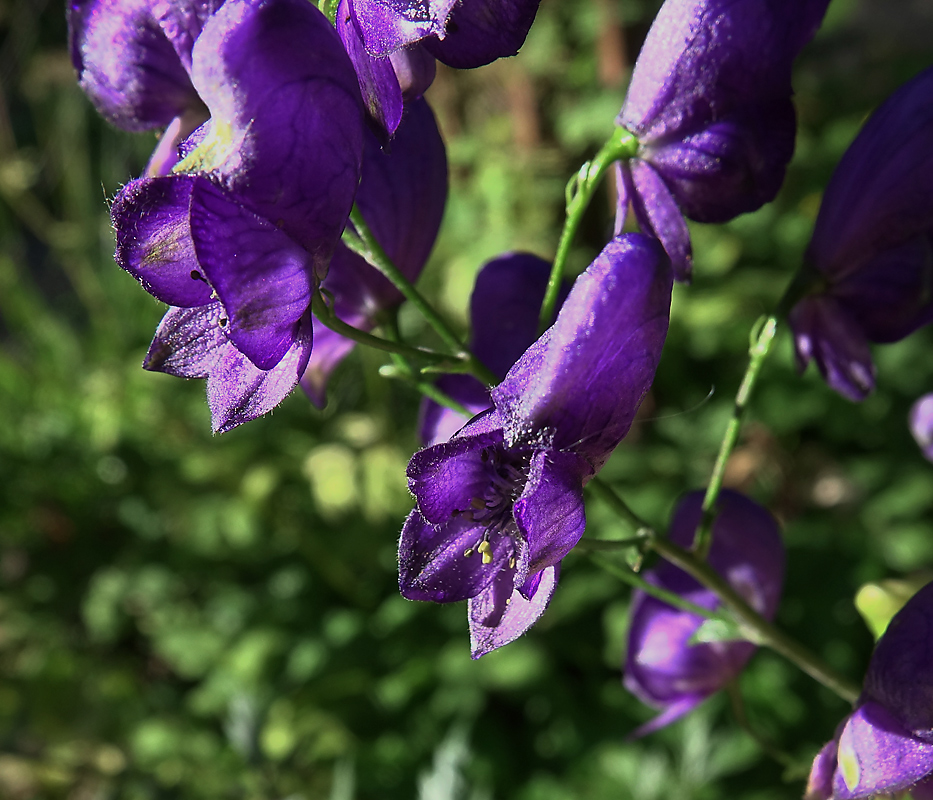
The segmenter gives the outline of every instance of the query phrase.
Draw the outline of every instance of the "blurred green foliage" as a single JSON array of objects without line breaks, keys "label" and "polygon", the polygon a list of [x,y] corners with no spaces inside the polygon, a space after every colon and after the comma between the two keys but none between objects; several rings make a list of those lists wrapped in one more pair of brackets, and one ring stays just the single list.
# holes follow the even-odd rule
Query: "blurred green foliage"
[{"label": "blurred green foliage", "polygon": [[[211,439],[203,384],[143,372],[139,366],[162,309],[114,266],[105,199],[143,166],[155,139],[116,132],[99,120],[74,83],[60,4],[24,3],[0,6],[0,695],[0,796],[11,800],[117,798],[421,798],[425,800],[603,798],[791,798],[801,793],[734,723],[721,697],[646,741],[628,742],[625,735],[652,714],[622,690],[620,675],[629,590],[580,553],[569,556],[552,608],[528,636],[478,662],[470,661],[464,607],[408,603],[397,594],[394,543],[410,504],[403,469],[416,444],[417,398],[405,387],[376,377],[379,354],[356,352],[334,377],[328,409],[318,413],[298,394],[269,417]],[[724,227],[695,226],[696,279],[676,292],[671,333],[656,384],[635,428],[604,473],[636,510],[662,527],[676,496],[704,484],[745,362],[748,330],[783,291],[805,248],[826,179],[872,106],[929,62],[933,19],[921,1],[890,15],[883,0],[834,0],[827,26],[800,59],[795,78],[801,126],[796,157],[778,201]],[[726,479],[772,508],[785,525],[789,562],[787,593],[778,621],[844,673],[858,680],[873,641],[851,601],[860,584],[930,566],[933,556],[933,467],[921,458],[905,427],[910,401],[933,386],[930,330],[878,351],[879,391],[861,406],[836,397],[812,374],[796,376],[787,335],[765,368],[749,422]],[[634,55],[658,5],[657,0],[545,1],[522,55],[466,75],[442,69],[430,94],[449,144],[453,188],[442,236],[422,284],[462,324],[473,277],[487,257],[521,247],[549,257],[558,240],[564,183],[610,132]],[[740,680],[751,720],[765,734],[806,764],[845,711],[844,704],[777,657],[762,651]],[[591,208],[571,263],[582,270],[611,232],[611,186]],[[607,508],[589,503],[590,531],[611,538],[619,527]],[[407,312],[402,325],[414,336],[424,327]]]}]

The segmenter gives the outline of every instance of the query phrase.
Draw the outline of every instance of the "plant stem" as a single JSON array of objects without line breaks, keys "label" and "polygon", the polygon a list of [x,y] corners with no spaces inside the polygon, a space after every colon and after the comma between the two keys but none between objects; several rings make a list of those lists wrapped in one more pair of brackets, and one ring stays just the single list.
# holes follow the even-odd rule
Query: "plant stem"
[{"label": "plant stem", "polygon": [[854,704],[860,693],[859,688],[840,675],[797,641],[781,631],[750,607],[731,585],[695,554],[666,539],[659,537],[651,540],[650,546],[664,558],[682,569],[707,588],[712,590],[732,613],[749,641],[767,646],[787,658],[809,675],[847,701]]},{"label": "plant stem", "polygon": [[456,360],[455,356],[426,349],[414,347],[400,342],[395,342],[375,336],[352,326],[339,319],[327,305],[320,292],[315,292],[312,298],[312,311],[319,321],[325,326],[344,337],[364,345],[387,352],[425,360],[439,364],[447,363]]},{"label": "plant stem", "polygon": [[598,566],[628,584],[672,606],[707,619],[721,619],[723,613],[694,604],[677,594],[650,583],[639,575],[607,558],[593,555],[592,559]]},{"label": "plant stem", "polygon": [[[757,644],[766,646],[782,655],[846,701],[854,703],[859,695],[859,688],[848,681],[797,641],[781,631],[755,611],[732,586],[695,553],[685,549],[662,537],[642,519],[638,517],[607,483],[594,479],[587,485],[645,539],[648,546],[668,561],[683,570],[708,589],[714,592],[734,617],[746,639]],[[616,566],[613,573],[631,584],[650,591],[640,584],[644,579]],[[683,608],[683,600],[671,604]],[[707,609],[703,616],[711,616]]]},{"label": "plant stem", "polygon": [[358,207],[354,205],[349,218],[357,234],[345,232],[343,240],[347,247],[357,253],[391,282],[409,302],[413,304],[446,345],[456,353],[458,359],[468,364],[470,373],[489,386],[497,384],[500,380],[467,350],[451,327],[415,287],[387,255],[367,225]]},{"label": "plant stem", "polygon": [[736,397],[733,412],[726,429],[702,505],[702,516],[693,541],[692,550],[705,559],[708,553],[712,538],[712,526],[716,513],[716,503],[721,490],[727,464],[738,440],[741,424],[747,409],[752,391],[762,366],[769,352],[777,331],[777,320],[775,316],[769,316],[758,321],[751,337],[749,353],[749,363]]},{"label": "plant stem", "polygon": [[541,308],[539,319],[539,332],[543,332],[551,323],[571,245],[585,212],[600,181],[613,162],[633,157],[637,153],[638,142],[635,136],[625,128],[617,127],[610,138],[602,147],[592,161],[584,163],[568,184],[566,194],[566,220],[561,233],[546,292]]}]

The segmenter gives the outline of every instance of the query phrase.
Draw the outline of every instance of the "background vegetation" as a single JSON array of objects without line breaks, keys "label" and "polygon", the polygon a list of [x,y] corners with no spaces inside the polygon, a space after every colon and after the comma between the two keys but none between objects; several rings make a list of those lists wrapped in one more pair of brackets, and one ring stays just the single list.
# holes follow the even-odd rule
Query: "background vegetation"
[{"label": "background vegetation", "polygon": [[[328,408],[318,413],[298,392],[268,417],[212,439],[202,384],[144,372],[139,365],[163,309],[114,265],[106,199],[142,167],[155,140],[114,131],[100,120],[74,83],[61,4],[21,0],[0,10],[0,797],[80,800],[182,798],[421,798],[433,800],[600,798],[793,798],[803,793],[736,725],[722,697],[658,734],[632,744],[625,736],[653,713],[624,692],[620,680],[629,590],[583,555],[569,556],[551,609],[527,637],[475,663],[469,660],[465,609],[406,602],[397,594],[394,543],[410,504],[403,469],[414,448],[418,399],[406,387],[376,377],[380,355],[356,352],[334,377]],[[604,471],[634,508],[662,527],[678,494],[704,484],[744,365],[749,328],[783,291],[805,248],[826,180],[867,113],[888,93],[931,62],[933,10],[923,1],[834,0],[826,26],[800,59],[795,76],[800,123],[797,153],[777,202],[723,227],[695,226],[696,279],[677,290],[670,337],[654,389],[633,432]],[[933,466],[922,459],[905,426],[914,397],[933,388],[929,330],[878,351],[879,391],[861,406],[835,396],[811,373],[797,377],[786,332],[767,366],[728,479],[776,512],[784,524],[789,555],[787,592],[778,622],[855,680],[863,673],[872,642],[851,601],[860,584],[933,564]],[[443,233],[422,285],[462,324],[473,276],[487,257],[514,248],[551,256],[559,233],[564,182],[607,136],[657,0],[546,0],[521,56],[466,75],[442,69],[430,94],[449,146],[453,185]],[[753,724],[806,765],[845,712],[844,704],[776,656],[761,651],[740,680]],[[572,263],[584,267],[610,235],[610,187],[590,211]],[[616,524],[607,509],[589,502],[592,531],[608,531]],[[404,312],[403,326],[418,336],[420,321]]]}]

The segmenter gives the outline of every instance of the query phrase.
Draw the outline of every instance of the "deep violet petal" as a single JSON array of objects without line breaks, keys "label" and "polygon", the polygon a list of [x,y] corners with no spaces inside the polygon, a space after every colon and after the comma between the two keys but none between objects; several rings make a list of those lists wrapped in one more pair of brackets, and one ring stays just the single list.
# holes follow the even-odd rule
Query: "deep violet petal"
[{"label": "deep violet petal", "polygon": [[223,316],[223,309],[219,301],[205,305],[193,308],[170,308],[163,318],[155,334],[143,364],[144,369],[162,372],[184,378],[206,378],[214,367],[224,348],[230,344],[220,325],[220,320]]},{"label": "deep violet petal", "polygon": [[928,394],[918,399],[911,408],[909,419],[909,427],[914,438],[926,458],[933,461],[933,394]]},{"label": "deep violet petal", "polygon": [[628,430],[638,408],[654,377],[668,327],[672,280],[670,264],[656,241],[640,234],[626,234],[612,240],[587,270],[577,279],[553,326],[522,356],[491,396],[504,421],[507,443],[550,436],[553,450],[572,450],[588,460],[597,471]]},{"label": "deep violet petal", "polygon": [[689,281],[692,270],[692,249],[689,231],[682,213],[669,188],[653,166],[639,159],[632,159],[629,166],[630,174],[630,194],[634,212],[640,228],[647,234],[654,236],[660,241],[670,259],[676,280]]}]

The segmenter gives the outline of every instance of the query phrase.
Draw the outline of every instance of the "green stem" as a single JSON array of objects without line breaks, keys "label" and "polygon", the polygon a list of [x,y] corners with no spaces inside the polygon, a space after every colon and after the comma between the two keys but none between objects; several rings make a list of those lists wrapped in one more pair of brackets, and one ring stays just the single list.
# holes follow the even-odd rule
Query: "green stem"
[{"label": "green stem", "polygon": [[400,342],[394,342],[378,337],[349,325],[337,317],[326,303],[320,292],[315,292],[312,297],[312,312],[322,324],[344,337],[373,348],[387,352],[425,360],[439,364],[449,363],[456,358],[448,354],[421,348],[413,347]]},{"label": "green stem", "polygon": [[[859,694],[859,688],[841,676],[797,641],[781,631],[754,610],[734,588],[702,559],[695,554],[658,535],[646,522],[636,515],[609,485],[596,478],[587,485],[645,539],[647,545],[665,559],[690,575],[702,585],[714,592],[739,625],[743,635],[747,640],[768,647],[782,655],[809,675],[847,701],[854,704]],[[629,583],[650,591],[636,582],[645,580],[616,565],[614,573]],[[671,603],[676,607],[684,607],[682,598],[678,603]],[[710,616],[712,612],[705,610],[704,616]]]},{"label": "green stem", "polygon": [[721,490],[728,461],[737,443],[742,421],[746,412],[752,392],[762,366],[769,352],[777,331],[777,320],[775,315],[760,319],[756,325],[757,333],[753,332],[749,353],[749,363],[736,397],[733,412],[726,429],[702,505],[702,517],[694,538],[692,548],[702,559],[708,554],[712,538],[712,526],[716,513],[716,503]]},{"label": "green stem", "polygon": [[346,231],[343,240],[347,247],[357,253],[391,282],[418,310],[444,343],[454,351],[459,359],[469,365],[469,372],[487,385],[496,385],[500,380],[467,350],[451,327],[415,287],[387,255],[367,225],[358,207],[354,205],[349,218],[357,234]]},{"label": "green stem", "polygon": [[859,687],[851,683],[798,642],[781,631],[755,611],[736,591],[731,585],[695,554],[663,538],[654,538],[649,545],[664,558],[682,569],[707,588],[712,590],[732,613],[748,640],[768,647],[782,655],[843,699],[854,704],[860,693]]},{"label": "green stem", "polygon": [[570,248],[584,214],[601,179],[614,161],[629,159],[637,153],[638,142],[635,136],[624,128],[618,126],[591,162],[585,162],[567,186],[566,220],[560,237],[539,319],[539,331],[543,332],[551,323]]},{"label": "green stem", "polygon": [[648,582],[638,574],[604,557],[595,555],[591,558],[598,566],[607,572],[632,586],[672,606],[707,619],[722,619],[721,613],[692,603],[680,596]]}]

